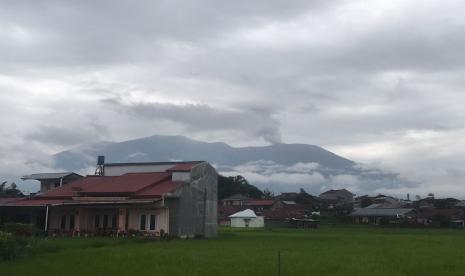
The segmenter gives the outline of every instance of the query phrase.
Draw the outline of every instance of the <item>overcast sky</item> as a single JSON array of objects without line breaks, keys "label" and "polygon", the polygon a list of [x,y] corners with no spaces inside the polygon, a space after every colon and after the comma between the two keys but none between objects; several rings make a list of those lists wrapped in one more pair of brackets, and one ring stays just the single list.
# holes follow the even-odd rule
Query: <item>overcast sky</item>
[{"label": "overcast sky", "polygon": [[248,1],[114,1],[40,1],[2,0],[0,7],[0,177],[6,178],[47,169],[50,155],[78,145],[102,140],[119,141],[156,134],[181,135],[205,141],[222,141],[237,146],[277,143],[305,143],[319,145],[352,160],[398,172],[404,177],[420,183],[415,187],[398,188],[393,192],[432,193],[465,196],[465,7],[462,1],[407,1],[403,0],[377,1],[282,1],[278,0]]}]

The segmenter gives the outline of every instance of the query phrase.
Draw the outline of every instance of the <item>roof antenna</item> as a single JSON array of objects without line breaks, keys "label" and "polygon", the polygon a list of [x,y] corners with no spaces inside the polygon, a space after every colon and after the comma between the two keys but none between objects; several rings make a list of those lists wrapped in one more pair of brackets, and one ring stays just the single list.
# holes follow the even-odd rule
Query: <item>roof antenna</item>
[{"label": "roof antenna", "polygon": [[105,157],[103,156],[98,156],[96,168],[95,173],[96,176],[102,176],[104,175],[104,171]]}]

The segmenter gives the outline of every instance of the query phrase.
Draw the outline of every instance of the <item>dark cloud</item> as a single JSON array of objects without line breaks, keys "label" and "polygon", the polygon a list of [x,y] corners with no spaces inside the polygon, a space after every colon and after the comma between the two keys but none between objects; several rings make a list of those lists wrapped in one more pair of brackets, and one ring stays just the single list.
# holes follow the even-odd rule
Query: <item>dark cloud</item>
[{"label": "dark cloud", "polygon": [[51,0],[42,2],[28,1],[6,1],[0,4],[0,21],[3,27],[1,52],[9,54],[1,56],[4,62],[19,64],[42,63],[42,66],[81,66],[122,63],[142,62],[148,59],[155,60],[163,58],[165,46],[181,42],[198,43],[215,39],[237,28],[260,24],[271,19],[286,20],[312,9],[327,6],[326,1],[304,1],[296,0],[283,2],[279,1],[260,1],[218,2],[209,0],[192,2],[178,1],[139,1],[135,3],[128,1],[98,1],[86,3],[79,1],[60,1]]},{"label": "dark cloud", "polygon": [[246,136],[259,137],[270,143],[281,143],[280,125],[278,121],[271,116],[273,115],[263,110],[236,110],[216,109],[204,104],[187,104],[181,105],[157,103],[147,103],[125,104],[116,98],[103,99],[102,102],[110,105],[127,113],[131,116],[135,116],[149,121],[156,120],[166,120],[181,124],[186,127],[187,131],[192,132],[221,131],[235,131],[243,133]]},{"label": "dark cloud", "polygon": [[39,126],[39,129],[37,131],[26,136],[26,139],[38,142],[45,144],[63,146],[73,146],[75,145],[93,141],[99,141],[107,135],[107,130],[104,126],[100,125],[90,124],[92,125],[80,126],[65,126],[61,127],[51,126]]}]

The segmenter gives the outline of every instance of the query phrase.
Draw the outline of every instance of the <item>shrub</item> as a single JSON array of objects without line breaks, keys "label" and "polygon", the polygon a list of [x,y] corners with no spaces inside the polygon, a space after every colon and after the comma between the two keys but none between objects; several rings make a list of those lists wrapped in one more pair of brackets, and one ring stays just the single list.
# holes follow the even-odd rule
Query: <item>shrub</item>
[{"label": "shrub", "polygon": [[32,237],[36,235],[37,233],[37,229],[34,225],[30,224],[14,223],[5,223],[1,229],[5,232],[12,233],[14,236],[19,237]]},{"label": "shrub", "polygon": [[10,260],[15,258],[19,256],[24,251],[25,247],[21,243],[17,241],[12,233],[4,232],[5,231],[0,231],[0,260]]}]

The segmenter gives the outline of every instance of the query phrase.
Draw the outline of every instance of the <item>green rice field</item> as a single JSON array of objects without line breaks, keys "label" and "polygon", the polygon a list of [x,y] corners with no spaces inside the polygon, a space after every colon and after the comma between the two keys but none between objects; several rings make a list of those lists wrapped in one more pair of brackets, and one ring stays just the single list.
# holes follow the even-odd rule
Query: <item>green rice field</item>
[{"label": "green rice field", "polygon": [[101,238],[59,238],[39,241],[34,246],[30,255],[17,260],[0,262],[0,275],[162,275],[335,275],[465,275],[465,230],[405,229],[391,229],[360,227],[326,227],[317,229],[305,230],[278,229],[268,230],[236,230],[225,228],[221,230],[218,238],[201,240],[144,241],[129,239]]}]

